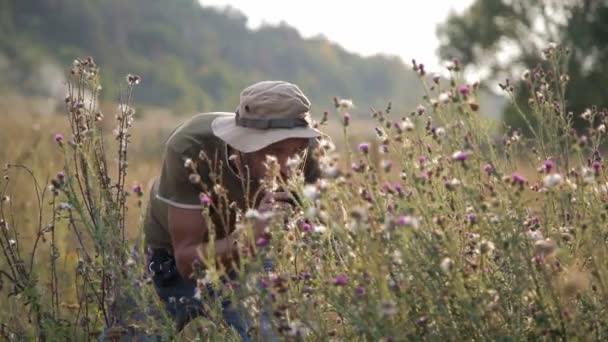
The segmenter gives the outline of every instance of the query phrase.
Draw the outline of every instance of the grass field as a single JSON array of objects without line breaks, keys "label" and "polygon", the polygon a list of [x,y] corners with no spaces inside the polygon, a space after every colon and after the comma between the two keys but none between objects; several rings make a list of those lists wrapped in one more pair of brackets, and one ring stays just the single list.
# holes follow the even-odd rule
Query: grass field
[{"label": "grass field", "polygon": [[[320,153],[325,179],[306,189],[298,179],[286,185],[304,198],[302,210],[272,225],[272,239],[254,255],[244,255],[238,292],[227,286],[224,293],[243,305],[252,322],[258,323],[264,300],[270,294],[273,327],[286,340],[605,340],[608,335],[608,285],[606,211],[608,188],[601,148],[605,133],[605,113],[594,110],[584,113],[594,128],[583,134],[570,132],[571,118],[564,111],[564,82],[553,82],[546,73],[536,73],[523,82],[534,91],[528,116],[540,122],[530,139],[510,130],[501,135],[495,123],[485,120],[476,102],[476,86],[463,84],[459,74],[453,74],[454,84],[437,84],[412,115],[409,109],[380,110],[367,120],[353,118],[344,126],[348,105],[331,109],[325,130],[339,146],[335,151],[327,143]],[[10,163],[1,184],[2,251],[1,335],[8,339],[84,340],[98,338],[105,321],[111,339],[134,331],[160,334],[166,338],[176,337],[167,318],[118,319],[131,316],[121,305],[128,294],[136,301],[129,309],[141,312],[157,304],[140,256],[129,254],[140,232],[139,222],[146,197],[131,185],[145,185],[159,173],[163,139],[180,120],[159,110],[141,109],[139,115],[115,104],[102,105],[103,120],[95,121],[98,105],[68,106],[67,114],[41,116],[33,113],[22,99],[1,102],[3,118],[0,139],[0,161]],[[237,336],[221,323],[219,303],[208,301],[208,317],[194,321],[177,338],[185,340],[212,340]],[[74,79],[70,103],[78,102],[80,90],[95,85],[95,80]],[[212,267],[200,275],[201,284],[211,283],[220,288],[219,271]],[[257,271],[262,258],[273,258],[276,270],[270,276]],[[74,144],[69,141],[79,119],[90,132],[81,133]],[[130,137],[112,132],[117,124],[129,127]],[[247,231],[256,216],[250,214],[240,222]],[[127,138],[128,154],[116,152]],[[548,60],[560,58],[560,49],[555,47]],[[557,80],[562,71],[552,70]]]}]

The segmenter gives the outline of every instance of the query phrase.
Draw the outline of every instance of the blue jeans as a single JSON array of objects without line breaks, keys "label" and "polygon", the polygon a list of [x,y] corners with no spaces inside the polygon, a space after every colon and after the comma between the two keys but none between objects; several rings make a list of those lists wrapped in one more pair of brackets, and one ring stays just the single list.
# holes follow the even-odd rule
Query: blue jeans
[{"label": "blue jeans", "polygon": [[[177,331],[181,331],[188,322],[196,317],[205,315],[201,301],[194,298],[196,281],[185,279],[179,275],[175,266],[175,261],[167,254],[157,250],[147,252],[147,268],[151,271],[159,265],[163,264],[162,271],[157,269],[153,276],[154,286],[157,294],[164,304],[167,311],[176,324]],[[223,299],[221,303],[224,322],[235,330],[243,341],[251,341],[248,332],[252,324],[245,317],[244,312],[228,299]],[[260,316],[260,338],[265,341],[279,341],[278,336],[271,323],[272,318],[270,305],[270,298],[265,297]],[[120,340],[145,342],[162,340],[160,336],[153,336],[131,335]],[[210,284],[206,290],[206,295],[202,299],[216,300],[219,295]],[[272,271],[272,262],[266,258],[263,263],[264,272]],[[105,341],[106,337],[106,328],[105,328],[99,341]],[[136,320],[142,320],[142,313],[137,313],[138,317],[131,317]],[[236,279],[236,272],[229,275],[232,280]],[[125,305],[136,305],[131,299],[132,303]],[[158,314],[151,313],[151,315],[158,316]],[[156,265],[152,265],[154,261]]]},{"label": "blue jeans", "polygon": [[[163,277],[163,274],[155,273],[153,278],[156,291],[169,314],[174,320],[179,331],[191,320],[199,316],[204,316],[203,306],[200,300],[194,298],[196,283],[193,279],[185,279],[178,273],[173,259],[169,257],[169,262],[164,265],[173,265],[174,268],[169,277]],[[224,321],[238,333],[242,341],[249,341],[248,332],[252,324],[247,321],[242,311],[233,303],[228,299],[221,299],[222,313]],[[212,286],[208,285],[203,300],[217,300],[217,296],[222,296]],[[163,253],[155,250],[149,256],[150,263],[159,260],[158,253]],[[230,280],[235,280],[237,275],[234,271],[229,276]],[[152,269],[153,265],[148,267]]]}]

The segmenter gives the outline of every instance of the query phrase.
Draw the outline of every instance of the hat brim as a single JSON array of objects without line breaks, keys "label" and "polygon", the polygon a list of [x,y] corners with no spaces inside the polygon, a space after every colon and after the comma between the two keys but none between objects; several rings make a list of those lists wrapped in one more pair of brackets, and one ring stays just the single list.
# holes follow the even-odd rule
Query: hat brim
[{"label": "hat brim", "polygon": [[320,131],[311,127],[298,127],[286,129],[259,129],[237,126],[235,120],[235,116],[222,116],[213,120],[211,124],[211,129],[215,135],[234,148],[244,153],[251,153],[262,149],[274,143],[291,138],[316,138],[323,135]]}]

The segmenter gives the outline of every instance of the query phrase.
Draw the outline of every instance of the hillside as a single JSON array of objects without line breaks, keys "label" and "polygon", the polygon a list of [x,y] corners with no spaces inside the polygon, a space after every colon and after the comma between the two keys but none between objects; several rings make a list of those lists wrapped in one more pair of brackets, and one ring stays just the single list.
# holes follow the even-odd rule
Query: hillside
[{"label": "hillside", "polygon": [[[64,91],[62,83],[64,70],[74,57],[92,55],[101,66],[103,75],[103,97],[114,100],[119,92],[118,86],[127,72],[142,75],[143,81],[137,92],[136,101],[141,104],[171,108],[177,113],[212,110],[231,110],[236,107],[239,91],[248,84],[263,79],[280,79],[296,83],[310,96],[317,112],[330,109],[332,96],[353,98],[358,105],[358,114],[367,114],[369,106],[384,107],[388,101],[393,101],[393,108],[405,111],[411,110],[421,98],[422,90],[415,75],[398,57],[378,56],[365,58],[349,52],[322,37],[303,39],[296,29],[284,24],[251,30],[247,28],[247,17],[233,9],[220,10],[202,6],[195,0],[132,0],[128,1],[116,0],[95,1],[87,0],[34,0],[26,1],[0,0],[0,71],[4,77],[0,81],[0,91],[10,90],[35,95],[46,95],[61,98]],[[501,109],[486,108],[489,115],[497,115]]]}]

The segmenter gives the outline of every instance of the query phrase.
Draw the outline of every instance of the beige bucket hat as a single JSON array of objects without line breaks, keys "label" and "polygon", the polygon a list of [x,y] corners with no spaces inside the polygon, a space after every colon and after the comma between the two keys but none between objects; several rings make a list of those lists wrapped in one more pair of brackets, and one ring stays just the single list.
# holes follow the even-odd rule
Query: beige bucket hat
[{"label": "beige bucket hat", "polygon": [[212,123],[211,127],[214,134],[232,147],[244,153],[254,152],[274,143],[290,138],[314,138],[319,137],[323,134],[311,126],[310,109],[311,103],[303,93],[296,85],[282,81],[262,81],[246,88],[241,92],[239,105],[234,116],[217,117]]}]

